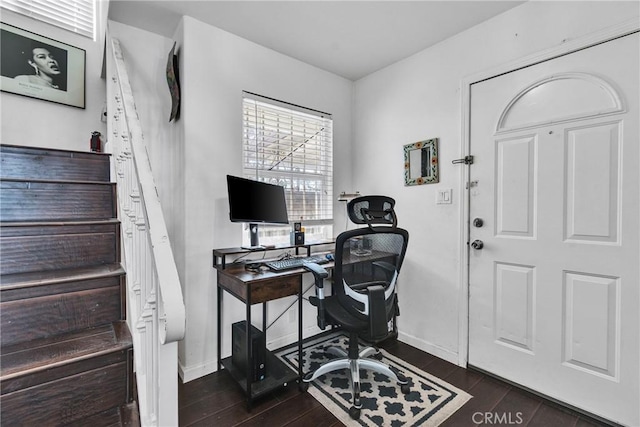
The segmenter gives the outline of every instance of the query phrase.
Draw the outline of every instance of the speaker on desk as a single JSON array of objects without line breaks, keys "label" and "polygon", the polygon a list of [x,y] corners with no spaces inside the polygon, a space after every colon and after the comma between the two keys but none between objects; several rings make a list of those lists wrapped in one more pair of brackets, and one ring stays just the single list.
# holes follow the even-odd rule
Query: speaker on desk
[{"label": "speaker on desk", "polygon": [[304,238],[305,233],[303,232],[292,231],[291,233],[290,231],[290,244],[293,245],[303,245],[305,240],[305,236]]},{"label": "speaker on desk", "polygon": [[[250,376],[253,382],[263,380],[266,374],[266,346],[264,333],[251,325],[250,330],[251,335],[250,340],[252,358],[249,362],[251,367]],[[247,350],[246,345],[246,321],[240,321],[232,324],[232,361],[233,365],[242,370],[243,373],[246,372]]]}]

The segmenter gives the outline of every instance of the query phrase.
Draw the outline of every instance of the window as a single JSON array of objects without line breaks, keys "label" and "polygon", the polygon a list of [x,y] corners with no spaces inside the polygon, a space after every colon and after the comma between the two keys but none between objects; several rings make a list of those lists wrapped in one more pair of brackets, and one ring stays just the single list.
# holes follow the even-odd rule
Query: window
[{"label": "window", "polygon": [[94,40],[94,0],[2,0],[1,5],[4,8],[15,12],[65,29],[90,38]]},{"label": "window", "polygon": [[[333,192],[332,119],[330,114],[307,109],[245,92],[243,99],[243,175],[247,178],[284,186],[290,223],[302,221],[305,232],[305,241],[329,239],[333,238]],[[260,228],[260,241],[269,244],[288,244],[290,227],[264,226]],[[243,244],[248,244],[248,233],[244,233]]]}]

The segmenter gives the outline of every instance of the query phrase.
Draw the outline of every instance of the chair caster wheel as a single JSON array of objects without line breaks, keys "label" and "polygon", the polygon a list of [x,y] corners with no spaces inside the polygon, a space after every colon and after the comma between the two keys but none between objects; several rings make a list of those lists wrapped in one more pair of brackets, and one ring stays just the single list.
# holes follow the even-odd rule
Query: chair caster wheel
[{"label": "chair caster wheel", "polygon": [[303,381],[299,383],[299,389],[301,392],[305,392],[307,391],[309,387],[309,383]]},{"label": "chair caster wheel", "polygon": [[408,384],[403,384],[405,385],[401,385],[401,391],[403,394],[407,394],[411,392],[410,387]]},{"label": "chair caster wheel", "polygon": [[360,418],[361,411],[362,410],[353,406],[349,408],[349,415],[352,419],[356,420]]},{"label": "chair caster wheel", "polygon": [[373,355],[373,358],[379,361],[381,361],[383,358],[383,356],[381,352],[379,351]]}]

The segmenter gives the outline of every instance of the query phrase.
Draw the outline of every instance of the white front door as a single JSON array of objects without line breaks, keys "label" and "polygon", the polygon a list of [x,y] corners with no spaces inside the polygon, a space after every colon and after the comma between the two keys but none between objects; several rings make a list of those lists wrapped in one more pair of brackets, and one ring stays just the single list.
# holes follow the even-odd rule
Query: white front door
[{"label": "white front door", "polygon": [[470,242],[482,241],[482,249],[469,249],[469,364],[609,420],[632,426],[640,426],[640,315],[640,242],[639,57],[639,37],[637,33],[474,84],[471,90],[470,152],[475,158],[470,170],[470,220],[481,219],[482,226],[470,226]]}]

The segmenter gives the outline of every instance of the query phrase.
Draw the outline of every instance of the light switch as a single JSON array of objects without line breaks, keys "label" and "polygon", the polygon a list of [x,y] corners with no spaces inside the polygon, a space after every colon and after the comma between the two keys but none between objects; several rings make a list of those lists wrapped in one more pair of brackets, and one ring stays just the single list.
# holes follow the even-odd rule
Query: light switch
[{"label": "light switch", "polygon": [[446,189],[442,190],[437,190],[436,199],[436,204],[452,204],[452,189]]}]

